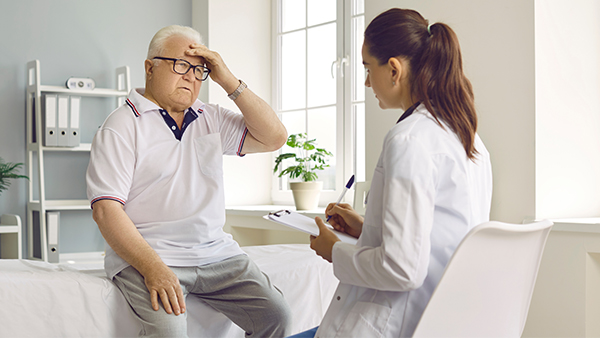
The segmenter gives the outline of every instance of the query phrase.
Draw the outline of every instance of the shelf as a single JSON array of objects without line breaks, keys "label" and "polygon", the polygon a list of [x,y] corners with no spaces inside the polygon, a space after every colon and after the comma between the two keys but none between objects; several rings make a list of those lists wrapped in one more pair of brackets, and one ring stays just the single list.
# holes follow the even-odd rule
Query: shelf
[{"label": "shelf", "polygon": [[85,90],[71,89],[64,87],[59,86],[55,86],[41,85],[39,90],[43,93],[63,93],[71,95],[88,96],[104,97],[127,96],[129,92],[125,91],[121,91],[113,89],[96,88],[92,90]]},{"label": "shelf", "polygon": [[0,224],[0,234],[17,233],[19,232],[19,226],[17,225],[8,225]]},{"label": "shelf", "polygon": [[0,221],[0,233],[17,233],[20,231],[21,223],[20,217],[17,215],[15,215],[6,214],[1,216]]},{"label": "shelf", "polygon": [[[47,211],[74,211],[83,210],[90,211],[91,207],[88,199],[58,199],[48,200],[46,188],[46,170],[61,170],[51,161],[45,162],[44,154],[53,153],[62,159],[77,157],[77,153],[89,153],[91,149],[91,143],[81,143],[75,147],[44,146],[45,132],[44,123],[46,116],[55,118],[57,123],[52,127],[65,122],[65,115],[59,120],[58,115],[65,112],[64,107],[60,109],[56,106],[48,112],[44,110],[50,107],[40,96],[47,93],[69,96],[105,98],[117,98],[116,102],[119,106],[131,90],[129,67],[125,66],[115,69],[115,89],[97,88],[91,90],[79,89],[70,89],[63,86],[41,85],[40,60],[33,60],[27,63],[26,94],[27,101],[25,114],[27,127],[26,160],[27,173],[30,178],[28,185],[27,222],[28,258],[48,261],[51,254],[53,262],[63,258],[61,252],[56,258],[56,250],[52,251],[54,243],[50,243],[48,234],[51,230],[54,238],[60,222],[52,224],[52,230],[47,223]],[[67,126],[71,126],[72,120],[71,114],[75,111],[79,112],[76,122],[80,124],[79,118],[84,118],[89,115],[73,109],[69,101],[67,108]],[[34,256],[34,243],[39,246],[40,258]],[[85,192],[77,192],[71,196],[85,196]],[[61,185],[60,189],[71,189]],[[33,196],[37,196],[38,200],[33,200]],[[40,213],[34,218],[34,212]],[[38,229],[37,234],[33,229]]]},{"label": "shelf", "polygon": [[0,233],[7,236],[0,236],[0,242],[1,246],[0,253],[0,258],[20,259],[22,258],[21,227],[21,218],[17,215],[5,214],[0,217]]},{"label": "shelf", "polygon": [[89,152],[91,149],[91,143],[80,143],[80,145],[76,147],[53,147],[41,146],[37,143],[30,143],[32,144],[28,144],[28,151],[38,151],[40,148],[45,151],[58,152]]},{"label": "shelf", "polygon": [[[82,199],[80,200],[45,200],[45,210],[48,211],[71,210],[91,210],[90,202],[86,199]],[[39,201],[33,201],[29,203],[29,207],[33,210],[40,211],[40,205]]]}]

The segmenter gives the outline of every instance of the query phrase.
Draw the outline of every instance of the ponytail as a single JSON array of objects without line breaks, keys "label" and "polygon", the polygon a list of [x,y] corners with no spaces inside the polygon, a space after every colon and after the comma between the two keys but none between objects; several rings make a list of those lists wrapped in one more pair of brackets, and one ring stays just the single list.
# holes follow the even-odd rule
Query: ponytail
[{"label": "ponytail", "polygon": [[370,54],[376,58],[381,64],[387,62],[390,58],[402,56],[408,59],[410,66],[410,80],[413,99],[421,101],[439,124],[443,127],[442,121],[459,137],[469,159],[474,160],[478,153],[474,146],[477,123],[473,92],[471,84],[464,74],[462,64],[462,58],[457,36],[450,27],[442,23],[436,23],[431,25],[416,11],[395,8],[387,11],[379,15],[370,23],[365,32],[365,42]]}]

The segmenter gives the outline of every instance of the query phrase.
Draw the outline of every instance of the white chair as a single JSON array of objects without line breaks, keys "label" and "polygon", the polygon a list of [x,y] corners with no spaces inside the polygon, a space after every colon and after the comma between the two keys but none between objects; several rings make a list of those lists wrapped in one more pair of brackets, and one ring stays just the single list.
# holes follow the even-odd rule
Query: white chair
[{"label": "white chair", "polygon": [[353,203],[353,209],[361,215],[365,215],[366,207],[367,196],[370,189],[371,181],[366,181],[364,182],[356,182]]},{"label": "white chair", "polygon": [[477,226],[470,231],[460,244],[451,258],[438,285],[431,298],[412,337],[520,337],[523,331],[545,243],[553,223],[549,219],[529,224],[510,224],[492,221]]}]

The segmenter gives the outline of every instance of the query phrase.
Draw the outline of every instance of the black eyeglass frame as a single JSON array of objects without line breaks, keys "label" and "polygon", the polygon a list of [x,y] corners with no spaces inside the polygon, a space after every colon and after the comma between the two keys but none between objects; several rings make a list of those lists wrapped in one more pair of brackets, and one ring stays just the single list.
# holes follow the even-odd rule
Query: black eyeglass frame
[{"label": "black eyeglass frame", "polygon": [[[194,70],[194,75],[197,80],[201,81],[205,81],[208,77],[211,71],[211,70],[206,67],[202,65],[193,65],[189,62],[183,59],[172,58],[162,57],[155,57],[152,59],[157,59],[164,60],[173,61],[173,71],[178,74],[183,75],[187,74],[192,67]],[[182,73],[177,71],[176,69],[176,65],[177,61],[181,61],[185,63],[189,66],[187,70],[186,71]],[[203,70],[203,78],[198,78],[196,71],[197,67],[198,68]]]}]

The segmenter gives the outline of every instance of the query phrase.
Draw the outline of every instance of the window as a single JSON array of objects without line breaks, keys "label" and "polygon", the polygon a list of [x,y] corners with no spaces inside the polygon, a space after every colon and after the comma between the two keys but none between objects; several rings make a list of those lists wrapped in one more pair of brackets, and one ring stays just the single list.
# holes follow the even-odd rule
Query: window
[{"label": "window", "polygon": [[[353,173],[357,181],[365,181],[365,129],[364,104],[365,90],[361,51],[364,28],[364,0],[276,0],[274,34],[275,47],[274,70],[274,107],[290,134],[307,133],[310,138],[316,138],[318,146],[333,152],[334,156],[329,161],[330,167],[318,173],[324,190],[321,194],[321,206],[335,199]],[[291,203],[292,197],[288,189],[288,179],[275,177],[272,196],[274,203]],[[283,152],[292,151],[284,145]]]}]

